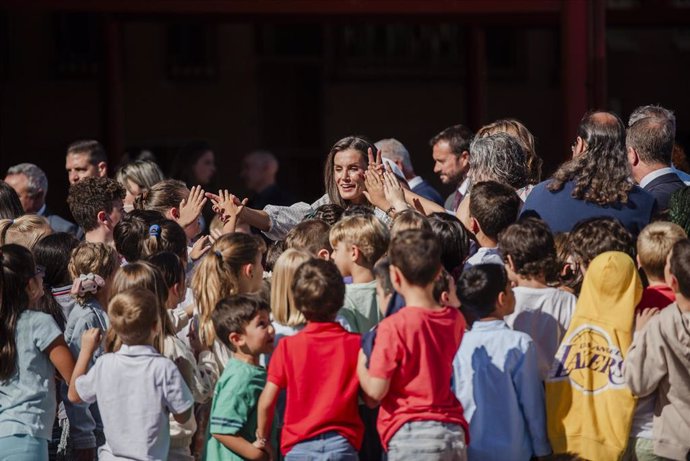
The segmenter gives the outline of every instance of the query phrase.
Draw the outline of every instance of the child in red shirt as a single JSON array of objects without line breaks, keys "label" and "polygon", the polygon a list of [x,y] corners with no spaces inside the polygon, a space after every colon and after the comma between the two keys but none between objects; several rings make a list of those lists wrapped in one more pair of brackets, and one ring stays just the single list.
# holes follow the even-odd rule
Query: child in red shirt
[{"label": "child in red shirt", "polygon": [[362,441],[364,428],[358,413],[359,384],[356,371],[361,336],[346,331],[334,318],[343,304],[345,288],[341,275],[334,264],[323,260],[311,259],[300,266],[295,273],[292,287],[295,303],[308,322],[305,328],[295,335],[283,338],[272,355],[268,370],[267,384],[259,400],[258,413],[257,440],[261,443],[266,443],[269,436],[278,395],[281,389],[287,389],[287,395],[281,449],[286,461],[301,459],[317,459],[325,453],[329,454],[329,460],[355,460]]},{"label": "child in red shirt", "polygon": [[406,300],[406,307],[380,322],[368,370],[365,365],[366,357],[360,353],[357,371],[362,389],[372,405],[381,402],[377,426],[389,461],[416,459],[465,460],[467,426],[461,405],[451,390],[452,360],[459,347],[466,325],[462,315],[456,308],[439,306],[433,295],[434,283],[441,269],[441,246],[432,232],[419,230],[408,230],[400,233],[392,240],[389,252],[391,279],[394,287]]},{"label": "child in red shirt", "polygon": [[636,308],[637,314],[648,308],[657,308],[662,309],[675,302],[675,295],[670,287],[665,283],[664,274],[664,269],[667,257],[675,243],[687,237],[685,231],[679,226],[670,222],[658,221],[648,225],[643,229],[638,237],[636,245],[638,266],[642,268],[650,284],[644,289],[641,301]]}]

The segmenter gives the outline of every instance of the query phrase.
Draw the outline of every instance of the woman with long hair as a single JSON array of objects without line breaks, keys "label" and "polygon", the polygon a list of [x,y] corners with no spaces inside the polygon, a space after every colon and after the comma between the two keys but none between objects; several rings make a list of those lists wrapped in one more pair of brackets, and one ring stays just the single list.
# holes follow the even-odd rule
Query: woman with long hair
[{"label": "woman with long hair", "polygon": [[[312,214],[322,205],[333,204],[346,208],[355,205],[361,205],[372,207],[376,216],[384,223],[390,223],[389,213],[402,211],[400,204],[395,206],[384,194],[383,166],[379,155],[375,146],[365,138],[357,136],[348,136],[337,141],[330,150],[324,166],[324,182],[325,194],[311,205],[301,201],[288,207],[269,205],[262,210],[256,210],[242,205],[247,202],[242,202],[232,195],[235,204],[226,207],[242,214],[242,221],[264,232],[267,237],[273,240],[282,240],[292,228]],[[413,200],[418,200],[427,212],[444,211],[442,207],[407,190],[399,192],[401,201],[406,202],[405,207],[413,207]],[[207,194],[218,208],[225,208],[219,195]]]}]

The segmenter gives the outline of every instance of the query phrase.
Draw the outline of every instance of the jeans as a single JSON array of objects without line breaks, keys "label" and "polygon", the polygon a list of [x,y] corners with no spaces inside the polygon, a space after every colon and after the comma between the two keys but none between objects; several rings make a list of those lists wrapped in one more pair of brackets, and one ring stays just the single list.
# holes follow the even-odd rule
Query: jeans
[{"label": "jeans", "polygon": [[425,461],[467,461],[464,429],[460,425],[426,420],[428,421],[412,421],[404,424],[391,438],[388,445],[388,461],[406,460]]},{"label": "jeans", "polygon": [[3,461],[48,461],[48,441],[28,435],[21,434],[0,438],[0,456]]},{"label": "jeans", "polygon": [[338,432],[330,431],[294,445],[290,451],[285,456],[285,461],[358,461],[357,450],[342,436]]}]

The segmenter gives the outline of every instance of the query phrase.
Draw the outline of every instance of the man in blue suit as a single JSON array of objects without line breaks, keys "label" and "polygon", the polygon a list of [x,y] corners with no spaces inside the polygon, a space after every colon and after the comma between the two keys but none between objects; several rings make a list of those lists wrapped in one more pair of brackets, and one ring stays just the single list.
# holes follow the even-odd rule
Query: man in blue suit
[{"label": "man in blue suit", "polygon": [[675,138],[676,122],[673,112],[660,106],[652,105],[639,107],[633,111],[629,119],[626,135],[627,156],[631,166],[633,179],[646,191],[655,197],[660,211],[666,211],[671,194],[685,185],[671,167],[672,155]]},{"label": "man in blue suit", "polygon": [[427,182],[421,177],[415,174],[411,161],[409,152],[402,143],[392,137],[388,139],[383,139],[375,143],[376,146],[381,152],[382,157],[390,160],[396,164],[402,172],[412,192],[413,192],[438,204],[443,205],[443,199],[439,193]]},{"label": "man in blue suit", "polygon": [[22,163],[9,168],[6,175],[5,180],[16,192],[24,209],[25,213],[30,214],[37,214],[46,218],[54,232],[66,232],[78,237],[79,230],[77,225],[66,220],[57,215],[51,213],[46,206],[45,201],[48,188],[48,181],[44,172],[36,165],[29,163]]}]

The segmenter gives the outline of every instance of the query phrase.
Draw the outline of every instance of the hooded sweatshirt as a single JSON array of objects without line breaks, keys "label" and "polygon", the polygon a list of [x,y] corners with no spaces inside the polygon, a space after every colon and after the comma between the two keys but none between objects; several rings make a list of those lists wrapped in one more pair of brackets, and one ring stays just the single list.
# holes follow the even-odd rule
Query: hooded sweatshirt
[{"label": "hooded sweatshirt", "polygon": [[645,328],[636,335],[633,343],[629,350],[624,373],[627,384],[635,394],[642,397],[653,393],[657,396],[653,429],[654,443],[654,453],[659,456],[676,460],[686,460],[690,454],[690,313],[681,311],[677,304],[672,304],[651,319]]},{"label": "hooded sweatshirt", "polygon": [[632,340],[635,307],[641,299],[642,286],[632,258],[621,252],[606,252],[595,258],[588,267],[573,318],[555,357],[554,364],[546,381],[547,430],[554,453],[572,452],[586,459],[601,461],[616,460],[625,452],[635,407],[635,398],[625,383],[623,372],[623,362]]}]

